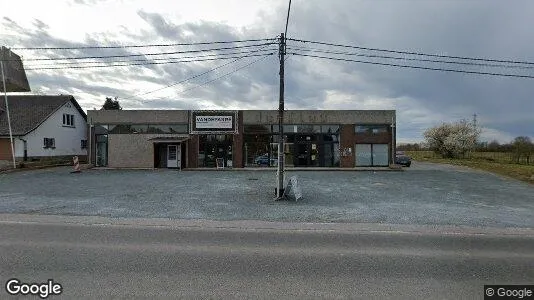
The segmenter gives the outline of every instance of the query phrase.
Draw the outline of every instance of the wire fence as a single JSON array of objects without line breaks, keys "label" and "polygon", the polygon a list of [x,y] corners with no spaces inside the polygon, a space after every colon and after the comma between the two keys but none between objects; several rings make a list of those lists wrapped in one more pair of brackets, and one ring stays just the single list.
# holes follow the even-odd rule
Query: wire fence
[{"label": "wire fence", "polygon": [[[517,153],[511,152],[486,152],[478,151],[474,152],[466,153],[465,157],[459,159],[470,159],[490,161],[501,163],[512,163],[526,165],[534,165],[534,155],[530,155],[530,157],[525,155],[517,155]],[[414,159],[429,158],[442,158],[441,155],[432,151],[406,151],[407,154],[412,156]]]}]

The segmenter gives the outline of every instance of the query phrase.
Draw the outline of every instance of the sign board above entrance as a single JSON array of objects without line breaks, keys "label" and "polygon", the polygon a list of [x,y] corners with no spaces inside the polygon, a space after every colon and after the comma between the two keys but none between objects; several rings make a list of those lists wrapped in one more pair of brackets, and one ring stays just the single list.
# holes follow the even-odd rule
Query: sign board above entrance
[{"label": "sign board above entrance", "polygon": [[232,116],[196,116],[195,119],[196,128],[199,129],[230,129],[232,128],[232,124],[233,118]]},{"label": "sign board above entrance", "polygon": [[237,121],[238,117],[237,111],[191,111],[190,122],[191,134],[236,134],[238,131]]}]

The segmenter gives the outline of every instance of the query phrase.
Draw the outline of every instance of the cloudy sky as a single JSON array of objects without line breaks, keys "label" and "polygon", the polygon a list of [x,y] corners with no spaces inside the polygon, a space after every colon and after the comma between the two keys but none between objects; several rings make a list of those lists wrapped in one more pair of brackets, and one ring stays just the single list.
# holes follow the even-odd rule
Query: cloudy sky
[{"label": "cloudy sky", "polygon": [[[284,31],[288,1],[284,0],[173,0],[56,0],[52,1],[17,0],[0,9],[0,42],[22,56],[33,92],[45,94],[73,94],[84,109],[100,108],[106,97],[117,97],[124,109],[278,109],[278,67],[277,46],[266,41],[165,47],[148,47],[97,49],[32,50],[15,48],[146,45],[266,39],[273,39]],[[534,76],[534,64],[518,64],[480,60],[465,60],[340,47],[289,40],[286,64],[286,109],[397,109],[398,141],[403,142],[421,141],[423,131],[430,126],[462,119],[472,120],[474,113],[483,131],[483,139],[507,142],[519,135],[534,137],[534,79],[414,69],[365,63],[360,61],[443,69]],[[534,34],[532,16],[534,1],[438,0],[433,1],[413,0],[292,0],[288,38],[293,39],[417,53],[513,61],[534,62]],[[113,55],[121,57],[78,60],[37,60],[44,58],[64,58]],[[306,57],[301,54],[359,61],[355,62]],[[125,64],[130,66],[96,67],[94,66]],[[76,66],[93,66],[93,68],[72,68]]]}]

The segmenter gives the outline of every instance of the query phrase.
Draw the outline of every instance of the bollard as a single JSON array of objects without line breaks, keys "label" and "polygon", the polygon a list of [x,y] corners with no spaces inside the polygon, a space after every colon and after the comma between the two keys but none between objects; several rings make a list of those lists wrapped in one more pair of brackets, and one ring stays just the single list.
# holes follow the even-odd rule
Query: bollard
[{"label": "bollard", "polygon": [[74,156],[73,159],[73,166],[74,170],[70,172],[73,173],[80,173],[81,171],[80,169],[78,156]]}]

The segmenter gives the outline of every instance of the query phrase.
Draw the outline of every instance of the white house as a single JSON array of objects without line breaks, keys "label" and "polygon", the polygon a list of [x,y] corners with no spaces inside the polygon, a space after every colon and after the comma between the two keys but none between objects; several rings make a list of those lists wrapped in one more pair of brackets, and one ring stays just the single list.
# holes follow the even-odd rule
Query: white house
[{"label": "white house", "polygon": [[[83,157],[87,155],[87,116],[72,95],[45,96],[41,95],[13,95],[8,97],[8,101],[16,160],[29,160],[55,157],[70,158],[75,155]],[[7,117],[7,113],[3,99],[0,103],[0,160],[12,160],[11,147]]]}]

